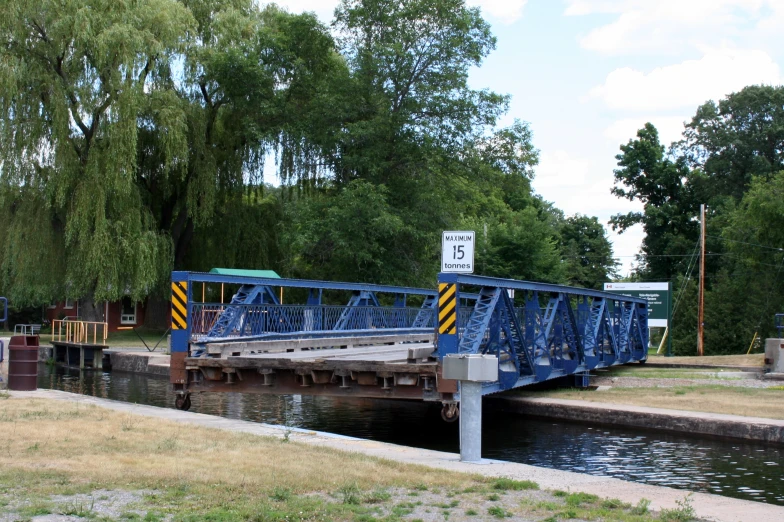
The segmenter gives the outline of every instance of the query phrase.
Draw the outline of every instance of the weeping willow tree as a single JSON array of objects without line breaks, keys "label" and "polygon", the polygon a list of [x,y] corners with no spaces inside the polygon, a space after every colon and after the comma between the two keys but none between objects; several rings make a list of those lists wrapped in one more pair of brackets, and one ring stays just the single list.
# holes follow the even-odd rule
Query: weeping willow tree
[{"label": "weeping willow tree", "polygon": [[272,6],[260,10],[250,0],[7,0],[0,5],[0,245],[3,291],[18,304],[35,304],[66,296],[97,301],[130,295],[137,300],[165,286],[172,268],[183,268],[197,230],[210,227],[234,204],[248,205],[260,184],[263,161],[270,151],[277,150],[291,178],[312,168],[301,160],[307,157],[301,131],[291,122],[317,102],[318,83],[342,63],[325,28],[311,15],[290,15]]}]

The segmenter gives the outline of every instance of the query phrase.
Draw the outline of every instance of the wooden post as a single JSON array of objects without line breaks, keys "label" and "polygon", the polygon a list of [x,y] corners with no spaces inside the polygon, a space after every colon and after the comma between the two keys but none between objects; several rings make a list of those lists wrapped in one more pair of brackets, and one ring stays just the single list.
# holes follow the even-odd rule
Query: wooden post
[{"label": "wooden post", "polygon": [[706,228],[705,217],[706,219],[705,206],[703,203],[700,209],[700,256],[699,279],[698,314],[698,328],[697,351],[698,356],[704,356],[704,297],[705,291],[704,287],[705,277],[705,260]]}]

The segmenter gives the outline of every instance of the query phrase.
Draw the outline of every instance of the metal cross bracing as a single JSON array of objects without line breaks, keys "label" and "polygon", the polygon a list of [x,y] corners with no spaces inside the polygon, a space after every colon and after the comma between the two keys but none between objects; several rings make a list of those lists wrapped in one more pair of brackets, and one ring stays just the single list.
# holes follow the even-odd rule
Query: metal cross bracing
[{"label": "metal cross bracing", "polygon": [[499,358],[499,381],[483,384],[483,393],[488,394],[564,376],[583,374],[593,369],[631,362],[644,362],[648,357],[647,301],[621,295],[564,286],[467,275],[441,273],[438,285],[455,285],[458,298],[465,289],[479,294],[467,316],[465,308],[454,311],[459,324],[453,333],[439,332],[437,342],[439,360],[450,353],[473,354],[493,354]]}]

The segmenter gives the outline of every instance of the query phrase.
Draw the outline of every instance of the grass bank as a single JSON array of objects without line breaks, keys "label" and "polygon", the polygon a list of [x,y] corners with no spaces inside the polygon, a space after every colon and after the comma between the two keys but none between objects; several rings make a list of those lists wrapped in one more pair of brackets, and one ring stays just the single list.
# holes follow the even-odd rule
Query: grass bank
[{"label": "grass bank", "polygon": [[649,512],[645,499],[635,506],[578,492],[541,491],[534,482],[486,478],[394,462],[276,439],[190,426],[116,412],[94,406],[29,399],[10,399],[7,394],[0,396],[0,520],[25,520],[52,513],[76,516],[89,520],[202,521],[295,521],[500,520],[616,520],[621,521],[688,520],[693,513],[687,500],[677,509],[655,514]]},{"label": "grass bank", "polygon": [[[628,365],[624,366],[615,366],[600,372],[596,372],[597,376],[604,377],[630,377],[652,379],[716,379],[719,374],[732,372],[719,369],[704,369],[672,368],[653,367],[645,365]],[[731,380],[738,380],[734,377],[727,377]]]},{"label": "grass bank", "polygon": [[514,392],[515,396],[538,398],[544,397],[592,402],[618,404],[726,414],[777,419],[784,419],[784,387],[758,388],[730,387],[706,383],[702,385],[663,387],[612,388],[605,391],[597,391],[573,389],[562,389],[538,392]]},{"label": "grass bank", "polygon": [[762,368],[764,361],[764,354],[734,355],[708,356],[684,356],[666,357],[662,355],[655,354],[655,350],[651,349],[649,352],[649,362],[660,364],[673,364],[694,365],[717,366],[736,366]]}]

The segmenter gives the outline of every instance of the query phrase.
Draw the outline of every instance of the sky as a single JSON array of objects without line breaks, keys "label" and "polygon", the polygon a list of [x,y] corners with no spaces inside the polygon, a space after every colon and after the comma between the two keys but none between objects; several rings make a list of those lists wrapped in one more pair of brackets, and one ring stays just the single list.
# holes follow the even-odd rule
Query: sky
[{"label": "sky", "polygon": [[[622,200],[610,194],[619,146],[635,136],[637,130],[649,121],[658,128],[662,142],[668,144],[680,138],[684,123],[693,116],[698,106],[753,84],[784,85],[784,0],[465,0],[468,5],[479,7],[497,38],[497,46],[481,67],[471,71],[470,86],[512,95],[509,113],[499,122],[503,127],[518,119],[529,122],[540,157],[533,185],[536,192],[569,215],[578,213],[597,217],[606,225],[612,215],[642,209],[638,203]],[[615,255],[622,264],[621,274],[628,274],[643,237],[642,229],[639,225],[619,236],[608,227]],[[329,24],[339,0],[279,0],[275,3],[293,12],[312,11]]]}]

